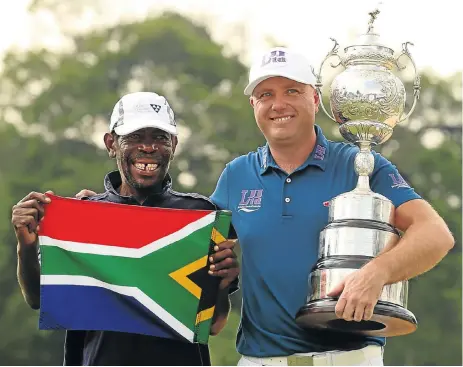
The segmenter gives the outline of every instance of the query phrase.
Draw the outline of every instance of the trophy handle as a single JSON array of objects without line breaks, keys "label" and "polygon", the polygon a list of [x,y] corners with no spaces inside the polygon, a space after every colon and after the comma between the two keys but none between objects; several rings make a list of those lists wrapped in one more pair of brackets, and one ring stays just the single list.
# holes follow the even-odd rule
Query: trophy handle
[{"label": "trophy handle", "polygon": [[420,76],[417,70],[416,65],[408,49],[408,45],[414,45],[410,42],[406,42],[402,44],[402,51],[400,55],[396,58],[395,62],[398,69],[402,70],[406,68],[406,66],[401,66],[398,61],[403,56],[408,57],[412,64],[414,68],[415,73],[413,89],[414,89],[414,100],[411,108],[409,112],[403,118],[399,119],[398,123],[402,122],[407,119],[413,112],[419,99],[420,95]]},{"label": "trophy handle", "polygon": [[318,74],[315,72],[312,66],[312,71],[316,78],[316,82],[315,86],[317,93],[319,97],[320,104],[325,114],[332,120],[336,122],[336,120],[327,110],[324,105],[323,101],[321,87],[322,89],[323,84],[321,80],[321,74],[323,66],[328,59],[333,56],[338,57],[339,61],[335,66],[332,62],[330,65],[332,68],[336,68],[340,65],[346,67],[342,59],[338,54],[338,50],[339,46],[338,42],[333,38],[329,38],[335,43],[332,49],[325,57],[320,66]]}]

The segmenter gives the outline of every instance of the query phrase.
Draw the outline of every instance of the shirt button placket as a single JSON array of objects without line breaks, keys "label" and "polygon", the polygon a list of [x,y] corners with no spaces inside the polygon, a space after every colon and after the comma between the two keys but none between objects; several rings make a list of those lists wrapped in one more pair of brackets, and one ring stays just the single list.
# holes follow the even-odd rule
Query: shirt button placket
[{"label": "shirt button placket", "polygon": [[283,201],[284,199],[283,208],[283,215],[286,216],[290,214],[288,205],[291,201],[291,197],[290,197],[288,192],[291,186],[287,186],[292,182],[292,179],[290,177],[286,177],[284,186]]}]

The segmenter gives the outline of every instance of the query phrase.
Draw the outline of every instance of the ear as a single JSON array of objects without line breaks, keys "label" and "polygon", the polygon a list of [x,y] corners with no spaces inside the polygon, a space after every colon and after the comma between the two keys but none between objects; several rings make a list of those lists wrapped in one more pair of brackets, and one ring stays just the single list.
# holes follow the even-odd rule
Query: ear
[{"label": "ear", "polygon": [[104,143],[108,152],[109,157],[111,158],[115,158],[116,156],[116,146],[117,142],[113,134],[109,133],[105,133],[104,138]]},{"label": "ear", "polygon": [[253,96],[249,97],[249,101],[251,106],[254,107],[255,102],[253,97],[251,97]]},{"label": "ear", "polygon": [[172,153],[171,160],[175,159],[174,158],[174,154],[178,143],[178,137],[174,135],[172,135]]},{"label": "ear", "polygon": [[313,96],[314,100],[315,112],[316,114],[319,110],[320,98],[318,93],[316,89],[314,87],[313,89]]}]

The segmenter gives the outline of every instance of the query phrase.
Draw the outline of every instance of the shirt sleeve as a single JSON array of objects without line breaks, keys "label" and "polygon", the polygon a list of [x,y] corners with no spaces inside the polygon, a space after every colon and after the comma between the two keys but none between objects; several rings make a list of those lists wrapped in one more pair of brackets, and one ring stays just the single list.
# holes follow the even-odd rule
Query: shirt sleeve
[{"label": "shirt sleeve", "polygon": [[[229,203],[229,176],[228,178],[229,172],[229,166],[228,163],[220,176],[215,189],[213,193],[210,198],[219,209],[224,210],[230,210]],[[237,239],[237,234],[232,224],[228,235],[228,239]]]},{"label": "shirt sleeve", "polygon": [[[229,176],[228,178],[229,171],[229,167],[228,163],[220,176],[215,189],[213,193],[210,198],[219,209],[224,210],[230,210],[229,205],[229,189],[228,191],[229,183]],[[229,294],[231,295],[239,289],[239,276],[229,285]],[[228,239],[237,239],[237,234],[232,224],[229,231]]]},{"label": "shirt sleeve", "polygon": [[229,209],[229,201],[228,178],[228,172],[229,168],[228,163],[225,168],[221,174],[219,178],[215,189],[210,198],[219,209],[225,210]]},{"label": "shirt sleeve", "polygon": [[403,177],[399,172],[395,165],[378,153],[373,151],[373,154],[375,158],[375,166],[372,174],[370,183],[372,191],[376,192],[391,200],[396,208],[408,201],[421,198]]}]

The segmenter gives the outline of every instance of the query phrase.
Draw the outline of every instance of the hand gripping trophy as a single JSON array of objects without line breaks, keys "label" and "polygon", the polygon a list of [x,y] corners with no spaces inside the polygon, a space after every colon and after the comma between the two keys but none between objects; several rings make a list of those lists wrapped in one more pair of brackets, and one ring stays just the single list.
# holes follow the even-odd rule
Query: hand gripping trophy
[{"label": "hand gripping trophy", "polygon": [[[407,309],[408,281],[403,281],[385,286],[375,307],[373,316],[370,321],[352,322],[337,318],[335,311],[337,299],[328,297],[327,293],[347,275],[396,244],[400,238],[400,234],[394,226],[394,207],[391,201],[370,189],[369,177],[374,167],[374,158],[371,152],[371,146],[386,142],[391,136],[396,125],[411,115],[419,98],[420,80],[415,64],[408,50],[409,42],[404,43],[402,51],[396,58],[392,49],[382,44],[373,24],[380,11],[371,12],[367,31],[352,45],[344,49],[344,57],[338,56],[338,43],[333,39],[335,45],[322,62],[318,73],[316,86],[323,110],[331,119],[339,124],[339,130],[343,138],[359,147],[354,164],[358,179],[357,187],[352,191],[338,195],[329,202],[329,223],[320,233],[318,261],[312,269],[309,278],[311,290],[306,303],[296,315],[296,322],[303,327],[335,330],[366,335],[387,337],[413,333],[417,327],[416,317]],[[340,60],[333,68],[341,65],[346,69],[335,77],[330,88],[330,104],[333,117],[326,111],[321,96],[321,72],[324,63],[333,55]],[[409,58],[415,70],[413,106],[404,117],[406,95],[404,85],[391,71],[395,66],[400,70],[406,67],[399,64],[399,59],[404,56]]]}]

